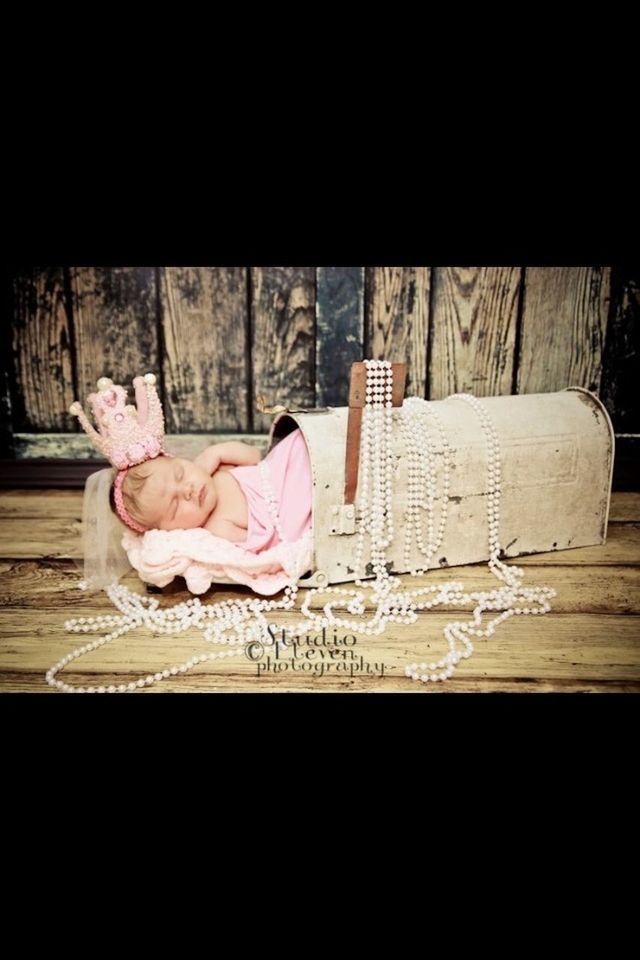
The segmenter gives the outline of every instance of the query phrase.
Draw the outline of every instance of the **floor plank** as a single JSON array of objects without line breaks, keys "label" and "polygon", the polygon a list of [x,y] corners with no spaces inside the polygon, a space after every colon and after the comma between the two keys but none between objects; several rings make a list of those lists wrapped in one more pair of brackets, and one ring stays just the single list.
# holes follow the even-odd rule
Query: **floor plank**
[{"label": "floor plank", "polygon": [[[475,648],[472,658],[461,661],[454,676],[443,684],[418,684],[403,676],[406,662],[438,659],[447,649],[442,627],[453,620],[469,621],[473,605],[421,612],[415,624],[390,624],[385,634],[374,637],[357,634],[350,656],[318,656],[303,669],[289,657],[267,663],[265,651],[260,667],[245,656],[210,662],[146,688],[139,692],[347,691],[432,693],[496,692],[640,692],[640,493],[613,493],[606,544],[511,559],[525,570],[524,585],[546,585],[558,590],[550,613],[543,616],[511,617],[488,638],[472,638]],[[0,692],[53,692],[44,679],[44,672],[61,657],[101,634],[71,634],[63,627],[70,616],[119,615],[104,593],[90,597],[76,589],[80,574],[68,557],[77,544],[81,491],[0,491]],[[166,637],[141,627],[69,664],[59,677],[72,685],[126,683],[211,649],[198,630]],[[405,589],[459,579],[467,591],[489,590],[501,585],[484,564],[431,570],[425,578],[401,577]],[[255,597],[249,587],[217,585],[200,598],[202,603]],[[155,596],[162,609],[191,597],[181,577]],[[275,628],[301,621],[300,604],[309,591],[300,589],[296,612],[273,611],[268,615]],[[133,571],[122,581],[131,589],[146,596],[146,588]],[[331,641],[353,631],[334,628],[326,632],[328,648],[340,651]],[[316,594],[310,609],[317,611],[335,595]]]},{"label": "floor plank", "polygon": [[[78,547],[79,521],[63,518],[44,518],[36,523],[26,523],[23,518],[9,517],[3,519],[0,525],[0,557],[8,559],[66,559],[77,555]],[[606,543],[582,547],[511,557],[506,560],[519,565],[532,563],[536,565],[577,564],[640,564],[640,522],[614,522],[609,524]]]},{"label": "floor plank", "polygon": [[[640,566],[609,566],[577,565],[537,566],[532,562],[518,564],[525,570],[523,586],[550,586],[558,592],[551,602],[553,612],[640,614]],[[0,560],[0,607],[35,608],[40,611],[45,602],[48,609],[66,609],[72,603],[78,615],[90,616],[114,610],[105,594],[97,600],[77,589],[80,575],[69,561]],[[427,580],[409,575],[402,576],[403,589],[409,591],[430,584],[441,584],[453,580],[461,580],[467,592],[488,591],[504,585],[488,570],[486,563],[466,566],[431,570]],[[221,584],[200,595],[201,603],[213,603],[229,599],[246,599],[254,596],[250,589],[239,585],[237,589]],[[191,597],[182,578],[178,578],[158,596],[162,608],[168,608]],[[131,590],[146,596],[145,588],[134,571],[121,580]],[[320,610],[330,597],[319,592],[312,597],[310,608]],[[310,591],[300,587],[298,607]],[[365,607],[368,611],[376,609],[367,595]],[[473,604],[468,604],[457,609],[473,611]],[[272,599],[282,599],[285,592],[279,591]]]},{"label": "floor plank", "polygon": [[[223,684],[255,682],[256,689],[307,690],[312,676],[317,690],[344,688],[346,675],[366,688],[401,690],[412,688],[415,682],[403,676],[406,663],[441,657],[447,648],[442,630],[452,619],[469,620],[454,610],[450,612],[421,612],[415,624],[390,624],[386,633],[374,638],[340,628],[303,634],[294,657],[289,649],[276,658],[267,648],[257,663],[244,655],[198,665],[186,674],[162,682],[182,690],[201,689],[205,680],[214,689]],[[547,614],[541,617],[512,617],[499,626],[491,638],[473,638],[474,652],[470,659],[461,661],[454,676],[459,683],[489,680],[496,682],[618,682],[640,689],[640,617],[584,614]],[[121,683],[163,670],[204,652],[223,649],[207,642],[195,628],[183,634],[159,635],[142,626],[73,661],[65,672],[78,683]],[[21,672],[44,674],[57,660],[103,634],[65,633],[69,611],[49,611],[45,619],[35,611],[17,616],[13,608],[0,609],[0,689],[5,689],[6,677]],[[267,617],[277,635],[283,627],[300,622],[298,614],[274,611]]]}]

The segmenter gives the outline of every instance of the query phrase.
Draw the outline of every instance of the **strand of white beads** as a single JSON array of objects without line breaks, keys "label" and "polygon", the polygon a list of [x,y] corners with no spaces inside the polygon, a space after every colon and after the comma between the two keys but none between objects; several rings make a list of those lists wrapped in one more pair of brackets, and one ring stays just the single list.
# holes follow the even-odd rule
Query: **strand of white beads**
[{"label": "strand of white beads", "polygon": [[158,611],[158,600],[134,594],[122,585],[113,582],[106,591],[113,604],[124,612],[122,617],[100,616],[93,618],[76,618],[65,622],[65,630],[72,632],[90,632],[118,624],[117,628],[105,636],[72,651],[47,671],[46,680],[51,686],[68,693],[118,693],[132,692],[173,675],[186,672],[198,664],[209,660],[244,654],[244,649],[236,651],[209,652],[192,657],[183,662],[125,684],[90,686],[71,686],[56,678],[56,674],[75,659],[115,639],[142,624],[146,625],[156,633],[175,633],[182,632],[197,624],[203,615],[203,606],[197,598],[178,604],[169,611]]},{"label": "strand of white beads", "polygon": [[[316,593],[328,593],[351,598],[346,606],[349,613],[360,614],[365,611],[365,601],[363,592],[337,587],[326,587],[309,590],[301,610],[314,624],[316,628],[326,626],[343,626],[353,631],[370,635],[382,633],[388,622],[416,622],[418,610],[446,602],[450,591],[460,589],[461,585],[456,582],[439,585],[429,585],[414,591],[393,592],[393,588],[399,583],[398,577],[391,577],[387,568],[384,547],[389,544],[383,533],[385,519],[389,525],[391,520],[393,458],[391,454],[392,410],[392,365],[385,361],[364,361],[367,366],[367,390],[363,421],[362,448],[361,497],[358,504],[361,511],[361,524],[356,549],[355,569],[362,577],[363,569],[364,536],[369,533],[371,559],[375,580],[371,586],[358,578],[355,582],[356,586],[371,590],[377,605],[375,612],[369,621],[354,622],[335,617],[334,610],[342,601],[329,602],[323,607],[324,616],[318,616],[308,609]],[[420,427],[411,404],[403,414],[412,422],[416,434]],[[435,592],[437,597],[414,605],[412,598]],[[446,679],[443,673],[432,679]],[[415,464],[417,470],[422,461],[418,458]],[[420,486],[426,485],[424,474]],[[414,489],[412,498],[419,496]],[[383,450],[385,466],[382,470]]]},{"label": "strand of white beads", "polygon": [[[462,584],[458,585],[457,591],[450,594],[446,602],[464,604],[478,600],[471,622],[452,621],[443,629],[449,645],[449,653],[437,663],[409,664],[405,670],[408,677],[424,682],[442,679],[451,675],[452,669],[461,657],[467,658],[473,653],[473,644],[465,634],[490,637],[499,623],[515,614],[536,614],[548,612],[551,608],[547,600],[556,595],[556,590],[546,587],[522,588],[520,583],[525,571],[516,566],[508,567],[498,559],[501,549],[498,536],[499,527],[501,486],[500,453],[498,435],[484,404],[471,394],[463,393],[450,396],[448,400],[460,399],[470,404],[479,417],[487,443],[488,467],[488,493],[487,500],[490,560],[489,567],[494,575],[505,582],[510,589],[497,589],[487,592],[464,593]],[[481,630],[481,612],[490,609],[498,609],[503,611]],[[461,655],[456,648],[456,639],[460,639],[466,648]],[[519,606],[520,603],[530,604],[535,600],[539,601],[540,607]],[[445,666],[445,673],[425,673],[426,669],[433,671]]]},{"label": "strand of white beads", "polygon": [[[76,618],[65,622],[65,630],[72,632],[97,631],[107,626],[116,628],[104,637],[78,648],[67,655],[47,671],[46,678],[48,683],[63,692],[76,693],[117,693],[131,692],[186,671],[205,661],[244,655],[247,643],[252,639],[259,639],[264,645],[273,646],[274,640],[268,631],[269,623],[262,611],[292,607],[297,586],[295,579],[285,590],[285,599],[279,602],[252,599],[244,601],[224,601],[204,606],[197,597],[176,605],[169,610],[159,611],[159,600],[134,594],[121,584],[113,583],[107,589],[107,594],[116,607],[122,611],[123,616],[101,615],[94,618]],[[166,634],[183,632],[192,627],[200,628],[206,641],[227,646],[227,650],[204,653],[162,670],[126,684],[75,687],[56,678],[56,674],[74,660],[123,635],[140,624],[147,626],[155,633]],[[270,480],[268,466],[263,460],[259,464],[265,498],[274,519],[274,524],[282,540],[286,540],[275,508],[276,500]],[[235,630],[236,637],[222,636]],[[81,580],[79,587],[87,587]]]},{"label": "strand of white beads", "polygon": [[[435,543],[433,536],[433,505],[436,498],[436,476],[435,457],[437,453],[437,444],[431,441],[426,423],[427,404],[418,398],[408,398],[403,402],[407,409],[407,415],[400,415],[400,424],[404,438],[408,469],[407,503],[403,567],[409,570],[414,534],[420,551],[424,554],[426,561],[410,571],[412,575],[420,575],[429,568],[431,559],[442,541],[446,525],[452,452],[445,435],[441,420],[433,408],[428,411],[436,422],[439,430],[444,462],[444,471],[440,523]],[[427,507],[428,544],[426,548],[422,541],[418,511]],[[425,487],[427,499],[425,504],[421,494]]]},{"label": "strand of white beads", "polygon": [[284,532],[281,525],[277,510],[277,499],[273,490],[270,478],[270,471],[266,461],[262,460],[258,462],[258,468],[261,475],[261,480],[263,492],[269,510],[271,514],[277,532],[280,538],[283,542],[287,542]]},{"label": "strand of white beads", "polygon": [[[386,564],[385,550],[393,540],[392,370],[390,362],[366,360],[367,376],[361,455],[361,522],[356,551],[356,572],[363,577],[364,536],[369,535],[371,563],[376,578],[371,585],[356,578],[356,591],[331,586],[309,590],[301,609],[305,619],[287,630],[292,637],[311,627],[339,626],[369,635],[383,632],[388,622],[414,623],[420,610],[477,601],[472,623],[451,622],[443,629],[450,651],[438,661],[406,665],[405,675],[421,682],[444,680],[450,677],[460,659],[469,657],[474,649],[466,634],[490,636],[500,621],[513,614],[543,613],[551,609],[546,600],[557,593],[549,588],[522,589],[519,583],[524,571],[517,567],[508,568],[499,559],[500,460],[498,438],[484,405],[470,394],[457,394],[447,399],[469,402],[477,413],[487,439],[489,492],[488,503],[490,570],[510,588],[478,593],[463,593],[463,585],[456,581],[399,592],[399,577],[391,577]],[[282,601],[235,600],[203,605],[197,597],[163,612],[158,609],[158,600],[140,596],[115,583],[106,592],[123,617],[103,616],[68,621],[65,628],[79,632],[114,627],[108,635],[80,648],[60,660],[46,675],[47,682],[66,692],[129,692],[185,671],[206,660],[243,655],[247,644],[252,638],[273,645],[264,611],[294,608],[298,579],[293,576]],[[400,412],[410,471],[406,517],[409,531],[405,536],[405,559],[409,557],[414,534],[427,561],[410,571],[422,575],[443,538],[446,522],[451,454],[441,422],[430,404],[419,398],[406,398]],[[141,624],[159,633],[181,632],[192,626],[202,630],[206,641],[226,645],[230,649],[200,655],[128,684],[74,688],[56,679],[56,673],[75,659]],[[429,444],[425,418],[428,413],[435,419],[445,460],[440,524],[435,543],[433,537],[433,504],[436,498],[435,444]],[[259,466],[265,499],[281,540],[285,541],[267,465],[263,460]],[[353,621],[334,616],[334,608],[343,605],[352,616],[365,613],[364,589],[371,589],[376,609],[369,621]],[[326,603],[321,617],[309,610],[310,601],[320,592],[349,598]],[[421,507],[428,512],[428,545],[423,544],[418,512]],[[480,614],[487,609],[499,609],[503,612],[480,631]],[[540,600],[540,608],[515,605]],[[419,597],[436,593],[434,598],[414,603]],[[466,647],[461,653],[455,644],[458,639]],[[222,636],[235,631],[236,637]]]},{"label": "strand of white beads", "polygon": [[[490,636],[501,621],[514,614],[544,613],[550,609],[547,599],[557,594],[550,588],[520,588],[521,568],[508,568],[497,559],[500,549],[498,540],[500,487],[499,446],[497,435],[484,405],[470,394],[454,395],[447,399],[462,399],[472,404],[479,416],[488,441],[489,523],[490,568],[497,577],[520,591],[500,589],[479,593],[465,593],[462,583],[454,581],[395,594],[390,591],[399,578],[390,576],[384,562],[382,527],[384,504],[389,504],[388,487],[390,476],[380,471],[381,451],[390,449],[391,420],[381,418],[382,405],[385,413],[391,408],[390,391],[383,395],[379,371],[391,368],[386,361],[364,361],[367,366],[367,394],[363,420],[362,522],[356,552],[356,569],[361,576],[364,534],[370,534],[372,566],[376,577],[372,590],[378,605],[370,621],[354,623],[334,616],[333,611],[341,601],[324,604],[324,617],[313,614],[308,607],[317,592],[352,597],[346,609],[353,614],[364,613],[365,601],[362,593],[337,587],[325,587],[309,591],[301,610],[317,626],[343,626],[353,631],[369,634],[382,632],[389,621],[414,623],[420,609],[477,602],[470,623],[452,621],[443,630],[449,646],[449,652],[438,661],[408,664],[405,669],[406,676],[422,682],[445,680],[452,675],[460,659],[470,657],[474,647],[466,634]],[[416,414],[418,408],[427,409],[427,401],[411,397],[412,403],[405,401],[400,415],[408,421],[410,456],[420,478],[411,495],[409,521],[418,527],[415,510],[417,491],[427,486],[428,504],[435,498],[434,484],[429,485],[430,473],[415,450],[424,444],[424,428]],[[503,612],[481,630],[481,613],[488,609],[499,609]],[[443,494],[443,513],[448,495],[449,446],[442,443],[447,455]],[[369,463],[374,473],[374,490],[371,508],[369,504]],[[444,525],[443,520],[435,547],[430,541],[428,557],[441,541]],[[435,592],[435,599],[413,603],[416,598]],[[541,607],[517,606],[538,599]],[[386,430],[388,435],[386,445],[380,434]],[[431,413],[437,419],[443,440],[444,432],[432,408]],[[456,640],[463,642],[464,652],[458,649]],[[356,585],[365,588],[363,581],[357,578]],[[422,566],[414,572],[423,573]]]}]

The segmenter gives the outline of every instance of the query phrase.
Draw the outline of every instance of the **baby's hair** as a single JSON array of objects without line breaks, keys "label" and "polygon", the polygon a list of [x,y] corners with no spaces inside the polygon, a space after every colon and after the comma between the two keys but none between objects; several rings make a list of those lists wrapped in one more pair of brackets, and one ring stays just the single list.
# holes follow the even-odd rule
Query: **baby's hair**
[{"label": "baby's hair", "polygon": [[[122,485],[122,490],[123,502],[126,510],[132,518],[144,525],[145,521],[142,514],[138,497],[150,472],[145,469],[147,464],[144,462],[129,469]],[[114,484],[112,484],[110,489],[109,500],[111,509],[117,516],[114,493],[115,493]]]}]

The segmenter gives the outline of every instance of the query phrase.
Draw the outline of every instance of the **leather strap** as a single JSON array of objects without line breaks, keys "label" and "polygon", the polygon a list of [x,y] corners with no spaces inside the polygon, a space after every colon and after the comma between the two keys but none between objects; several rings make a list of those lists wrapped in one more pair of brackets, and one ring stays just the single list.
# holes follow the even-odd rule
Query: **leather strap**
[{"label": "leather strap", "polygon": [[[357,487],[361,439],[362,413],[366,399],[366,365],[362,362],[354,362],[351,367],[350,384],[348,403],[349,407],[346,444],[344,504],[354,504]],[[392,363],[393,379],[392,404],[396,408],[402,406],[404,397],[406,377],[406,363]]]}]

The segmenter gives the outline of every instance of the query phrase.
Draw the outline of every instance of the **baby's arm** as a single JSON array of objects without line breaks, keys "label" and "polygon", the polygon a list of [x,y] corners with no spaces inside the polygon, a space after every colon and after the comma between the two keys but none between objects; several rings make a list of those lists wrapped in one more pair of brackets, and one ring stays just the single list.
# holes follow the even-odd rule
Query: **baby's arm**
[{"label": "baby's arm", "polygon": [[255,465],[262,459],[259,449],[241,441],[228,441],[209,446],[192,461],[202,466],[211,475],[217,471],[221,464],[227,464],[232,466]]}]

